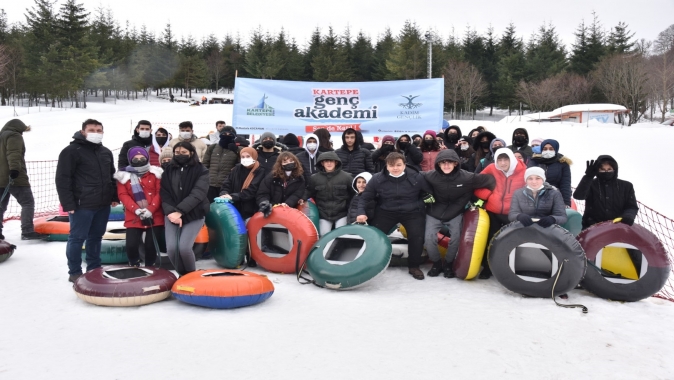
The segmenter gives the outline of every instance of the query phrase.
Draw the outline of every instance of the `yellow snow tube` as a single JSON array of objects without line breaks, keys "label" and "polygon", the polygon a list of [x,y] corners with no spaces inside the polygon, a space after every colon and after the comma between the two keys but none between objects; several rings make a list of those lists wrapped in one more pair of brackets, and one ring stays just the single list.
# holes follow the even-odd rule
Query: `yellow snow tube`
[{"label": "yellow snow tube", "polygon": [[634,280],[639,280],[639,272],[640,268],[636,268],[626,248],[608,246],[603,248],[602,253],[601,268],[616,274],[620,274],[622,277]]}]

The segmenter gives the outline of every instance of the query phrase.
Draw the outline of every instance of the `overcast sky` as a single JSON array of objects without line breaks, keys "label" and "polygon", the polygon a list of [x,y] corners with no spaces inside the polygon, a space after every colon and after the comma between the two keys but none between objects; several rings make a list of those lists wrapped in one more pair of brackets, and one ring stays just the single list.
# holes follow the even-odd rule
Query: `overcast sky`
[{"label": "overcast sky", "polygon": [[[340,34],[350,25],[354,37],[361,30],[374,39],[388,26],[396,35],[406,20],[414,21],[424,30],[434,28],[445,40],[453,28],[460,37],[468,26],[483,34],[491,25],[499,35],[511,21],[515,24],[519,35],[527,39],[544,22],[552,23],[565,43],[570,46],[574,39],[573,33],[583,18],[587,24],[592,21],[592,10],[596,12],[604,28],[611,28],[620,21],[627,22],[631,31],[636,32],[635,38],[655,39],[658,33],[674,23],[674,0],[537,0],[491,1],[479,0],[444,1],[418,0],[405,1],[375,0],[340,0],[336,1],[316,0],[295,0],[291,1],[271,0],[236,1],[186,0],[81,0],[90,12],[98,7],[111,8],[116,19],[123,26],[126,20],[140,28],[142,24],[159,35],[169,20],[177,36],[193,35],[197,40],[212,33],[220,39],[228,33],[235,35],[239,32],[245,42],[251,31],[260,25],[264,31],[278,32],[283,28],[303,47],[314,28],[319,27],[325,32],[330,25]],[[32,6],[32,0],[5,1],[0,7],[5,9],[10,23],[25,20],[26,7]],[[65,1],[58,0],[56,4],[57,8]]]}]

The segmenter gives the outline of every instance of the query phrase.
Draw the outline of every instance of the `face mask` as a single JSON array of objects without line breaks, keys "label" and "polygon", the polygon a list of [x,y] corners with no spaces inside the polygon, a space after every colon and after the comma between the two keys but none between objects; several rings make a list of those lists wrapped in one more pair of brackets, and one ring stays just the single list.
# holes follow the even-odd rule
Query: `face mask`
[{"label": "face mask", "polygon": [[190,160],[190,156],[188,155],[174,155],[173,160],[175,160],[178,164],[182,166],[186,165],[189,161]]},{"label": "face mask", "polygon": [[192,135],[192,132],[181,132],[179,133],[180,137],[184,140],[188,140],[191,139]]},{"label": "face mask", "polygon": [[546,159],[549,159],[555,157],[556,153],[553,151],[543,151],[541,154],[542,157]]},{"label": "face mask", "polygon": [[460,147],[462,151],[467,151],[469,149],[469,145],[461,145],[461,147]]},{"label": "face mask", "polygon": [[399,144],[400,148],[404,150],[408,148],[410,145],[410,143],[408,142],[399,142]]},{"label": "face mask", "polygon": [[282,168],[286,171],[291,171],[295,169],[296,168],[296,164],[294,163],[290,163],[282,165]]},{"label": "face mask", "polygon": [[385,144],[381,148],[383,152],[389,152],[393,151],[394,148],[393,145]]},{"label": "face mask", "polygon": [[429,146],[433,145],[434,139],[424,139],[423,143],[428,146]]},{"label": "face mask", "polygon": [[394,178],[399,178],[405,174],[405,171],[402,171],[401,174],[397,175],[393,175],[393,174],[389,172],[389,175]]},{"label": "face mask", "polygon": [[275,142],[274,141],[266,140],[261,143],[262,146],[267,149],[273,148],[275,146]]},{"label": "face mask", "polygon": [[482,141],[484,142],[480,142],[480,146],[484,149],[488,149],[490,146],[491,142],[487,141]]},{"label": "face mask", "polygon": [[96,144],[100,144],[102,141],[104,134],[102,133],[87,133],[86,138],[86,140],[92,143]]},{"label": "face mask", "polygon": [[613,179],[615,176],[615,172],[600,172],[596,174],[598,178],[603,181],[607,181]]},{"label": "face mask", "polygon": [[142,130],[144,131],[139,131],[138,135],[139,135],[140,138],[149,138],[151,136],[151,132],[150,131],[146,131]]},{"label": "face mask", "polygon": [[163,147],[166,143],[168,139],[168,137],[156,137],[156,140],[159,145]]},{"label": "face mask", "polygon": [[527,185],[526,187],[531,190],[534,191],[541,191],[539,190],[543,189],[544,185],[541,185],[541,187],[537,189],[535,189]]},{"label": "face mask", "polygon": [[242,160],[241,158],[241,163],[244,167],[248,167],[252,166],[255,162],[256,161],[252,158],[243,158]]},{"label": "face mask", "polygon": [[459,138],[457,134],[448,134],[447,138],[450,143],[454,143],[458,142],[458,138]]},{"label": "face mask", "polygon": [[131,166],[134,167],[139,167],[143,166],[147,164],[147,159],[143,158],[134,158],[133,160],[132,158]]},{"label": "face mask", "polygon": [[316,150],[318,145],[315,143],[309,143],[306,145],[309,151],[314,151]]},{"label": "face mask", "polygon": [[161,164],[161,166],[163,170],[167,170],[168,166],[169,168],[170,162],[165,162]]},{"label": "face mask", "polygon": [[514,140],[515,145],[520,146],[526,144],[526,137],[524,136],[516,136],[515,135]]}]

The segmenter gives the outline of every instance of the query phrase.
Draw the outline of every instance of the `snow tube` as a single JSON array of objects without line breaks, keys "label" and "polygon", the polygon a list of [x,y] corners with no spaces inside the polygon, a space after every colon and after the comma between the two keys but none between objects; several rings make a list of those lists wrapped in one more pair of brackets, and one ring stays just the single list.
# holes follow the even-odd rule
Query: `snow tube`
[{"label": "snow tube", "polygon": [[193,246],[193,250],[195,255],[196,260],[200,260],[207,251],[209,240],[209,234],[208,229],[205,224],[201,229],[196,238]]},{"label": "snow tube", "polygon": [[69,233],[69,217],[67,216],[55,216],[43,217],[34,219],[34,230],[41,234],[48,235],[46,239],[48,241],[67,241]]},{"label": "snow tube", "polygon": [[602,298],[618,301],[626,301],[633,302],[652,296],[662,289],[668,278],[671,271],[671,262],[663,245],[655,235],[640,225],[629,226],[625,224],[610,221],[593,225],[578,235],[578,240],[585,250],[590,266],[581,284],[587,290]]},{"label": "snow tube", "polygon": [[484,252],[488,242],[488,236],[490,224],[489,217],[486,211],[480,208],[472,208],[464,212],[463,217],[463,224],[461,234],[461,240],[456,258],[453,263],[453,269],[457,277],[461,279],[468,280],[475,278],[479,273]]},{"label": "snow tube", "polygon": [[566,210],[567,218],[567,222],[561,226],[570,232],[573,236],[577,236],[582,230],[582,215],[577,211],[568,207]]},{"label": "snow tube", "polygon": [[16,246],[9,243],[3,240],[0,240],[0,263],[7,261],[13,254],[16,248]]},{"label": "snow tube", "polygon": [[325,235],[315,244],[310,253],[306,263],[307,270],[317,285],[332,289],[348,289],[363,285],[381,274],[388,267],[392,254],[392,248],[389,238],[377,228],[365,225],[347,225],[338,228]]},{"label": "snow tube", "polygon": [[111,209],[110,214],[108,220],[111,221],[124,221],[125,219],[125,212],[123,204],[122,205],[121,203],[116,206],[112,207],[111,205]]},{"label": "snow tube", "polygon": [[298,210],[305,214],[312,222],[317,230],[319,230],[320,218],[318,209],[313,200],[304,202],[302,206],[298,206]]},{"label": "snow tube", "polygon": [[305,261],[312,246],[318,241],[318,232],[314,225],[308,217],[300,211],[285,205],[278,205],[273,207],[272,212],[268,218],[264,218],[261,212],[256,213],[247,223],[251,255],[258,264],[268,271],[284,273],[294,273],[296,269],[296,257],[299,253],[300,263]]},{"label": "snow tube", "polygon": [[73,288],[79,298],[92,304],[104,306],[140,306],[164,300],[170,295],[170,290],[176,280],[175,275],[166,270],[158,268],[138,268],[122,266],[107,266],[95,269],[81,276],[75,281]]},{"label": "snow tube", "polygon": [[[117,264],[128,263],[128,259],[126,251],[126,240],[102,240],[101,245],[101,251],[100,256],[101,260],[101,264]],[[82,260],[86,262],[86,249],[85,251],[86,241],[82,248]]]},{"label": "snow tube", "polygon": [[245,223],[237,209],[232,203],[226,202],[219,203],[215,202],[210,204],[210,211],[206,218],[206,224],[210,241],[211,253],[216,262],[221,266],[228,268],[236,268],[242,263],[248,243],[248,237]]},{"label": "snow tube", "polygon": [[582,279],[586,269],[586,260],[584,250],[572,234],[557,224],[544,229],[537,224],[524,228],[519,221],[505,226],[494,235],[490,245],[488,254],[490,268],[495,278],[506,288],[514,292],[533,297],[551,297],[554,283],[560,266],[563,262],[563,268],[554,290],[555,296],[564,294],[573,289]]},{"label": "snow tube", "polygon": [[200,270],[186,274],[176,281],[172,289],[173,296],[183,302],[204,307],[222,309],[228,309],[253,305],[262,302],[271,297],[274,291],[274,287],[272,283],[267,277],[250,272],[233,270]]}]

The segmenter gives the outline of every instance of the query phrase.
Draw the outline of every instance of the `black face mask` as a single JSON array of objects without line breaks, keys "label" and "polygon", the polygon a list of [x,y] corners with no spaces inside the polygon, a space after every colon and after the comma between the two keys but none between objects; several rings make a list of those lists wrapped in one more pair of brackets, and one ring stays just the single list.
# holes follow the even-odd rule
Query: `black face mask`
[{"label": "black face mask", "polygon": [[490,148],[491,142],[489,141],[482,141],[484,142],[480,142],[480,146],[484,149],[488,149]]},{"label": "black face mask", "polygon": [[612,172],[601,172],[597,173],[597,177],[601,180],[603,181],[607,181],[612,179],[615,177],[615,173],[614,171]]},{"label": "black face mask", "polygon": [[134,158],[133,160],[132,158],[131,165],[133,167],[139,167],[143,166],[147,164],[147,159],[145,158]]},{"label": "black face mask", "polygon": [[182,155],[174,155],[173,160],[177,163],[182,166],[186,165],[190,160],[190,155],[184,155],[180,154]]},{"label": "black face mask", "polygon": [[383,152],[389,152],[393,151],[394,147],[393,145],[385,144],[381,148]]},{"label": "black face mask", "polygon": [[159,145],[163,147],[166,143],[168,141],[168,137],[156,137],[156,140]]},{"label": "black face mask", "polygon": [[165,163],[161,163],[161,166],[163,170],[167,170],[168,166],[169,168],[170,162],[163,162]]},{"label": "black face mask", "polygon": [[515,136],[513,140],[514,141],[514,145],[518,146],[522,146],[527,143],[527,140],[525,136]]},{"label": "black face mask", "polygon": [[415,145],[419,146],[420,145],[422,140],[420,139],[415,139],[414,141]]},{"label": "black face mask", "polygon": [[275,142],[268,140],[261,142],[261,144],[262,146],[267,149],[273,148],[275,146]]},{"label": "black face mask", "polygon": [[408,148],[410,145],[410,143],[408,142],[399,142],[400,149],[404,150]]},{"label": "black face mask", "polygon": [[423,140],[423,144],[424,144],[428,146],[432,146],[434,141],[436,140],[434,139],[425,139]]},{"label": "black face mask", "polygon": [[447,135],[447,138],[449,142],[454,144],[459,141],[458,140],[459,138],[457,134],[455,134],[451,133]]},{"label": "black face mask", "polygon": [[290,163],[282,165],[283,170],[286,171],[291,171],[295,169],[296,168],[296,164],[294,163]]}]

